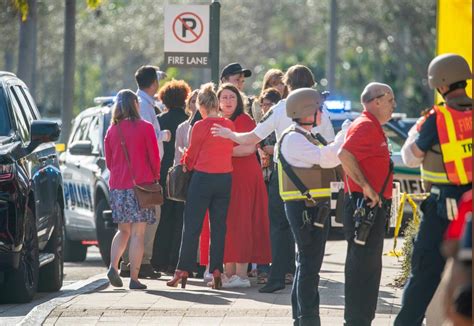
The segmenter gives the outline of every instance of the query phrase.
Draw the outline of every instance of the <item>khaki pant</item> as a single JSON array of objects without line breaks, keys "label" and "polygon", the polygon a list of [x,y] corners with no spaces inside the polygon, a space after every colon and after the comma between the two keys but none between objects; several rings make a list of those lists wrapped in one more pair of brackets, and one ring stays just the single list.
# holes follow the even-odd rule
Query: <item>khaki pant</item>
[{"label": "khaki pant", "polygon": [[[146,265],[151,263],[152,253],[153,255],[153,246],[156,233],[160,220],[161,212],[161,206],[155,206],[156,223],[151,225],[147,225],[144,237],[144,253],[141,265]],[[129,266],[129,260],[128,245],[122,257],[122,261],[120,266],[120,270],[129,271],[130,267]]]}]

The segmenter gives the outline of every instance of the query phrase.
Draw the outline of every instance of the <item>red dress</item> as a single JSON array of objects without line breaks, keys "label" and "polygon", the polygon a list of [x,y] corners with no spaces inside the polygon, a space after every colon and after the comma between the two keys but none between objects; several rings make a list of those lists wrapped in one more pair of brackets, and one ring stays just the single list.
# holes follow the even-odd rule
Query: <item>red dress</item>
[{"label": "red dress", "polygon": [[[233,164],[231,197],[227,217],[227,226],[224,257],[224,263],[251,263],[266,264],[271,262],[271,250],[270,245],[268,207],[268,197],[261,170],[256,153],[243,157],[232,157]],[[200,265],[207,265],[209,257],[209,223],[206,215],[201,235],[200,248]],[[246,114],[241,114],[234,120],[235,132],[247,132],[254,130],[255,122]]]}]

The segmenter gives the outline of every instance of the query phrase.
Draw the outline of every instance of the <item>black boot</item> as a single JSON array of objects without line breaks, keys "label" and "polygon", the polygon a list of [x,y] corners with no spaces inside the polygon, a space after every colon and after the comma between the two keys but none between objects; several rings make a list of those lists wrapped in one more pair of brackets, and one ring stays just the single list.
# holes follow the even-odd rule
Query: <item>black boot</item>
[{"label": "black boot", "polygon": [[285,288],[285,284],[283,283],[272,281],[274,282],[270,281],[268,283],[258,290],[261,293],[272,293],[276,291],[281,290]]}]

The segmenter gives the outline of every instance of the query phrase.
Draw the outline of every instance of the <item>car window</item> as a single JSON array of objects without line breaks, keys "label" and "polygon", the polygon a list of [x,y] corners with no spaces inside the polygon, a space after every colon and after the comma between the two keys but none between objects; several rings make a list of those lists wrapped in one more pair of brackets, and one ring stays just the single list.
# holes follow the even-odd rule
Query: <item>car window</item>
[{"label": "car window", "polygon": [[21,87],[19,87],[20,90],[23,95],[26,99],[28,103],[30,110],[32,114],[35,119],[41,119],[41,117],[34,100],[33,99],[27,88]]},{"label": "car window", "polygon": [[6,136],[10,134],[11,130],[10,120],[9,117],[7,104],[4,91],[3,92],[3,88],[0,88],[0,136]]},{"label": "car window", "polygon": [[71,141],[71,143],[77,141],[86,139],[85,138],[85,136],[88,130],[89,125],[92,119],[92,116],[86,116],[88,117],[84,117],[80,122],[79,125],[76,130]]},{"label": "car window", "polygon": [[28,127],[29,129],[34,118],[31,111],[27,101],[26,100],[21,91],[19,86],[15,85],[17,86],[12,86],[10,87],[13,94],[17,101],[21,106],[21,111],[24,117],[26,118]]},{"label": "car window", "polygon": [[99,117],[95,116],[92,120],[90,124],[87,132],[85,136],[84,140],[90,140],[92,145],[92,153],[98,154],[99,152],[99,144],[100,140],[99,139],[99,127],[100,129],[99,122]]},{"label": "car window", "polygon": [[384,131],[388,139],[390,148],[392,152],[400,152],[403,145],[405,141],[405,138],[393,130],[387,127],[388,126],[383,126]]},{"label": "car window", "polygon": [[[27,119],[22,111],[21,106],[16,97],[11,93],[10,99],[11,101],[14,116],[20,136],[23,142],[29,142],[30,138],[29,125]],[[10,90],[12,90],[11,87]]]}]

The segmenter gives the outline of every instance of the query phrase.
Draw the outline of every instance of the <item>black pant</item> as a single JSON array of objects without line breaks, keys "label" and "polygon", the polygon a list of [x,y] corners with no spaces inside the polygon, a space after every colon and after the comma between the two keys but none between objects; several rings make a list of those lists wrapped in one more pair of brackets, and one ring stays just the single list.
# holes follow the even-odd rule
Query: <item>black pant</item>
[{"label": "black pant", "polygon": [[206,211],[208,208],[211,228],[210,261],[209,269],[211,272],[217,269],[223,272],[223,261],[226,231],[226,219],[230,198],[232,178],[231,173],[219,174],[214,174],[199,172],[197,171],[193,173],[190,183],[185,208],[183,228],[180,251],[177,269],[187,271],[192,271],[196,264],[198,243]]},{"label": "black pant", "polygon": [[270,178],[269,189],[269,207],[270,229],[270,233],[272,256],[272,262],[269,282],[273,282],[284,283],[286,273],[294,273],[295,267],[295,247],[289,224],[286,215],[284,205],[279,193],[278,178],[278,174],[275,169]]},{"label": "black pant", "polygon": [[329,229],[329,218],[326,219],[325,228],[319,228],[310,227],[311,231],[303,226],[303,222],[302,215],[306,204],[302,201],[285,202],[285,208],[288,220],[296,243],[298,248],[296,271],[293,284],[291,301],[293,317],[295,324],[300,326],[307,325],[317,326],[320,325],[319,306],[320,301],[318,288],[320,278],[319,274],[321,267],[325,250],[325,246]]},{"label": "black pant", "polygon": [[[166,199],[161,207],[161,216],[159,225],[156,234],[153,249],[153,254],[152,263],[156,268],[166,270],[170,267],[175,267],[177,263],[179,253],[183,223],[184,203]],[[166,193],[165,188],[164,191]]]},{"label": "black pant", "polygon": [[414,243],[413,252],[411,262],[411,274],[405,288],[402,300],[402,307],[395,321],[395,325],[399,326],[410,325],[421,325],[425,316],[425,312],[440,282],[443,269],[445,264],[445,260],[440,251],[440,247],[443,240],[443,236],[449,224],[449,220],[446,211],[446,198],[453,198],[458,202],[464,192],[470,189],[471,185],[467,186],[446,186],[440,187],[440,196],[431,195],[422,203],[420,208],[423,214],[418,233]]},{"label": "black pant", "polygon": [[387,214],[385,209],[379,209],[367,240],[364,246],[359,245],[354,242],[355,222],[353,218],[353,214],[355,205],[355,200],[364,196],[360,193],[352,193],[353,200],[346,193],[344,203],[343,229],[345,237],[348,243],[345,267],[345,308],[344,317],[347,326],[352,325],[361,326],[370,325],[375,316],[380,282],[381,278],[383,245],[384,239]]}]

